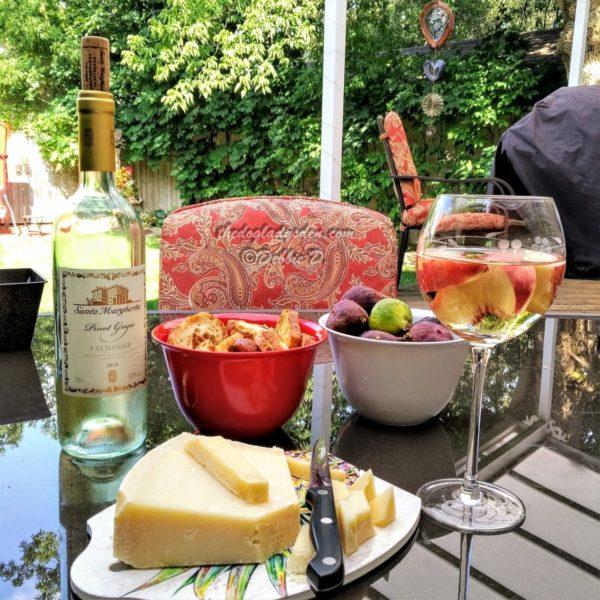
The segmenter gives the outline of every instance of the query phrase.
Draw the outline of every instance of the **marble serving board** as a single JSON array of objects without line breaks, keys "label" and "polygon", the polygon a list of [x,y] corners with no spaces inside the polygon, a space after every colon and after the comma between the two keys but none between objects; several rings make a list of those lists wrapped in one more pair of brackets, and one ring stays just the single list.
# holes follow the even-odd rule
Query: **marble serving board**
[{"label": "marble serving board", "polygon": [[[298,600],[314,597],[305,577],[286,573],[287,551],[270,558],[266,563],[246,565],[224,565],[155,569],[132,569],[114,557],[112,548],[114,504],[88,520],[88,528],[91,538],[90,544],[74,562],[71,569],[70,579],[73,590],[84,600],[110,600],[121,598],[136,600],[159,600],[173,597],[177,600],[194,600],[201,598],[208,600],[273,600],[286,597]],[[397,519],[386,528],[376,528],[376,535],[361,546],[353,555],[344,558],[345,568],[345,584],[353,581],[373,570],[397,552],[410,539],[418,524],[421,506],[420,498],[394,486]],[[307,482],[293,478],[302,505],[301,518],[304,523],[310,519],[310,511],[305,502]],[[332,465],[347,471],[347,478],[350,482],[360,474],[358,469],[338,459],[332,459]],[[376,492],[380,493],[392,485],[375,477]]]}]

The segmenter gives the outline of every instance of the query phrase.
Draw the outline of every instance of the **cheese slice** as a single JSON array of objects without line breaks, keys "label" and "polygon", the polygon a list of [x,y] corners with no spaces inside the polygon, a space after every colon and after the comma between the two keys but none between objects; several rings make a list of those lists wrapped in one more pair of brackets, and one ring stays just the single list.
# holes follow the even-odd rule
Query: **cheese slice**
[{"label": "cheese slice", "polygon": [[376,534],[371,520],[371,508],[363,492],[355,492],[349,494],[348,500],[355,513],[356,519],[356,532],[359,545],[361,545]]},{"label": "cheese slice", "polygon": [[334,500],[336,503],[349,496],[350,493],[348,488],[345,483],[337,480],[331,480],[334,497]]},{"label": "cheese slice", "polygon": [[[310,461],[300,458],[294,456],[286,455],[289,470],[292,476],[308,481],[310,481]],[[332,480],[344,481],[346,476],[345,471],[335,468],[330,468],[330,475]]]},{"label": "cheese slice", "polygon": [[275,448],[263,448],[245,444],[235,443],[243,452],[244,458],[269,482],[269,500],[260,504],[250,504],[227,489],[185,451],[186,444],[194,437],[190,434],[184,433],[155,448],[143,457],[124,478],[119,491],[116,505],[113,542],[114,556],[135,568],[148,568],[218,564],[258,563],[293,545],[300,528],[298,502],[283,451]]},{"label": "cheese slice", "polygon": [[355,552],[359,548],[358,533],[358,525],[356,513],[352,504],[349,496],[336,503],[337,511],[338,526],[344,555],[349,556]]},{"label": "cheese slice", "polygon": [[370,502],[375,499],[376,494],[373,474],[371,468],[362,474],[352,485],[350,488],[350,492],[360,491],[364,492],[366,498],[368,502]]},{"label": "cheese slice", "polygon": [[371,519],[373,524],[379,527],[385,527],[395,520],[396,516],[396,511],[393,487],[390,487],[370,502],[371,512]]},{"label": "cheese slice", "polygon": [[286,569],[289,573],[299,575],[304,575],[306,571],[309,562],[313,559],[316,554],[310,536],[310,527],[309,523],[304,523],[301,528],[286,564]]},{"label": "cheese slice", "polygon": [[231,442],[220,436],[211,437],[198,435],[193,437],[185,444],[185,450],[212,475],[233,493],[247,501],[255,504],[268,501],[269,493],[269,482],[249,461],[244,458],[242,450]]}]

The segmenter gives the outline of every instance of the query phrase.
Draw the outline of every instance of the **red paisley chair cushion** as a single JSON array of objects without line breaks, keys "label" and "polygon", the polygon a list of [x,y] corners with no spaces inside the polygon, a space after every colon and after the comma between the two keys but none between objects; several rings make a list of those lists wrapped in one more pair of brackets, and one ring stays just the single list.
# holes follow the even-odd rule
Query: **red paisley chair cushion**
[{"label": "red paisley chair cushion", "polygon": [[424,199],[421,200],[411,207],[404,210],[402,216],[402,226],[405,228],[421,227],[427,217],[433,203],[435,199]]},{"label": "red paisley chair cushion", "polygon": [[159,304],[160,310],[201,309],[283,308],[324,309],[334,304],[349,287],[359,284],[368,285],[389,296],[395,295],[397,271],[397,235],[391,220],[378,212],[344,203],[304,197],[254,197],[217,200],[178,209],[167,217],[162,230]]},{"label": "red paisley chair cushion", "polygon": [[[392,111],[386,114],[384,121],[384,129],[389,145],[396,171],[398,175],[417,175],[417,173],[401,118],[396,112]],[[421,184],[419,179],[402,181],[401,186],[405,207],[409,208],[418,203],[421,199]]]},{"label": "red paisley chair cushion", "polygon": [[[437,224],[436,231],[472,231],[476,230],[487,231],[496,231],[504,229],[507,224],[507,218],[501,215],[488,213],[466,213],[444,216]],[[402,222],[402,227],[406,228],[421,227],[428,215],[432,205],[435,199],[422,200],[412,207],[403,211]]]}]

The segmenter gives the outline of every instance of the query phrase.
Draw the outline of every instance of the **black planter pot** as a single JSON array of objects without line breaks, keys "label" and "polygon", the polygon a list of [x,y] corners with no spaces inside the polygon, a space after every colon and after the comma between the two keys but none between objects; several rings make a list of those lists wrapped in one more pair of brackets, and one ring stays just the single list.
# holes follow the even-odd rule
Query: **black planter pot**
[{"label": "black planter pot", "polygon": [[30,268],[20,268],[18,269],[0,269],[0,351],[24,350],[30,347],[36,323],[41,297],[46,280]]}]

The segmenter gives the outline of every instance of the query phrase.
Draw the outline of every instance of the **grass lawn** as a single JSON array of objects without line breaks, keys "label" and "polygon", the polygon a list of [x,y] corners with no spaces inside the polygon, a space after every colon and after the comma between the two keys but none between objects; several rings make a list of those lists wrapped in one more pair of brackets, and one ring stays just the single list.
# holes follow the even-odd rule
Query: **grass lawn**
[{"label": "grass lawn", "polygon": [[[40,306],[40,312],[52,312],[53,308],[52,275],[52,235],[30,235],[23,233],[19,235],[6,234],[0,235],[0,268],[30,267],[47,279]],[[146,274],[147,300],[148,308],[154,309],[157,307],[158,291],[159,259],[159,238],[153,235],[146,235]]]}]

